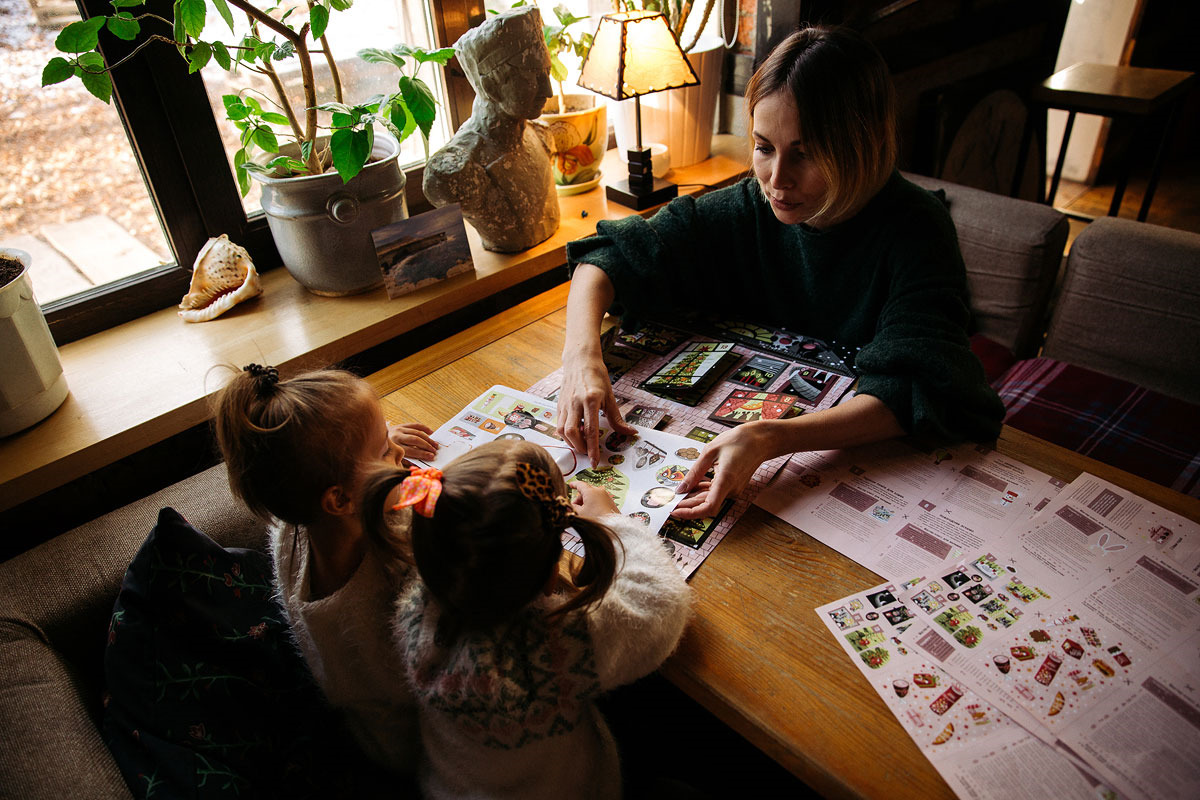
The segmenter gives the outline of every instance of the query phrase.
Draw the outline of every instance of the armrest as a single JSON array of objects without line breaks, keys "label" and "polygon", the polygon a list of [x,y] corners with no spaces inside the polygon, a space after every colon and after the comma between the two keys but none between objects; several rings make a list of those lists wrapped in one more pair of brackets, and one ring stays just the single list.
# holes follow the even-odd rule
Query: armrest
[{"label": "armrest", "polygon": [[1072,245],[1060,294],[1054,305],[1043,355],[1095,370],[1189,402],[1200,402],[1200,349],[1195,346],[1200,323],[1200,235],[1124,219],[1101,217],[1088,224]]},{"label": "armrest", "polygon": [[1037,354],[1055,277],[1060,268],[1069,228],[1066,216],[1050,207],[1025,200],[999,195],[933,178],[904,173],[905,178],[929,190],[945,189],[950,216],[954,222],[967,271],[974,330],[1007,347],[1020,359]]}]

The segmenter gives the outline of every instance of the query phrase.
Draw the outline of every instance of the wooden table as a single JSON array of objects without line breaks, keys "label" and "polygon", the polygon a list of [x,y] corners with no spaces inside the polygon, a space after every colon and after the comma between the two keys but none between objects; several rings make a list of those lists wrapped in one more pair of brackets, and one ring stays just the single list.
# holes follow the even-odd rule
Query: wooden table
[{"label": "wooden table", "polygon": [[[753,505],[691,578],[697,599],[697,614],[676,654],[662,667],[663,675],[824,797],[949,798],[955,796],[830,635],[813,609],[880,581],[874,573]],[[368,377],[383,398],[386,414],[398,421],[415,419],[435,427],[445,422],[493,383],[523,389],[560,366],[567,286],[560,286]],[[1068,481],[1085,470],[1137,492],[1151,501],[1200,521],[1200,502],[1006,427],[997,447],[1001,452]]]}]

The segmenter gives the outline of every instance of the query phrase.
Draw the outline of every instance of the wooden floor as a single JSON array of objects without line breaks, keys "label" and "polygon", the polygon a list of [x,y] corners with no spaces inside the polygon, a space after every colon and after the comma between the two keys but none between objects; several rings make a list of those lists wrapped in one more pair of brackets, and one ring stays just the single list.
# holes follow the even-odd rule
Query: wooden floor
[{"label": "wooden floor", "polygon": [[[1193,232],[1200,233],[1200,156],[1195,155],[1165,164],[1146,219],[1147,223]],[[1106,215],[1115,189],[1115,181],[1102,182],[1092,186],[1062,179],[1055,200],[1055,207],[1065,212],[1093,217]],[[1149,169],[1134,169],[1122,199],[1120,218],[1136,219],[1148,181]],[[1087,222],[1072,218],[1068,249],[1075,236],[1084,228]]]}]

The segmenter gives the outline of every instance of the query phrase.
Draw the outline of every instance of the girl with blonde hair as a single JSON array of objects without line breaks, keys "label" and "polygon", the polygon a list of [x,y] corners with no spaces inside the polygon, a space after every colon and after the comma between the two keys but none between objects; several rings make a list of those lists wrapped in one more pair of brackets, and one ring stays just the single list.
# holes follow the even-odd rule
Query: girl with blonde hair
[{"label": "girl with blonde hair", "polygon": [[348,372],[322,369],[282,380],[276,368],[252,364],[244,368],[218,395],[215,428],[233,493],[268,524],[270,551],[274,562],[278,592],[296,642],[317,683],[332,706],[339,710],[364,753],[383,766],[398,773],[414,773],[419,747],[416,710],[411,691],[402,679],[391,629],[392,602],[416,579],[413,569],[398,556],[406,551],[406,516],[391,520],[392,526],[369,539],[363,531],[358,500],[366,474],[382,466],[402,464],[406,449],[431,459],[436,448],[429,427],[416,423],[397,425],[386,423],[378,397],[366,382]]}]

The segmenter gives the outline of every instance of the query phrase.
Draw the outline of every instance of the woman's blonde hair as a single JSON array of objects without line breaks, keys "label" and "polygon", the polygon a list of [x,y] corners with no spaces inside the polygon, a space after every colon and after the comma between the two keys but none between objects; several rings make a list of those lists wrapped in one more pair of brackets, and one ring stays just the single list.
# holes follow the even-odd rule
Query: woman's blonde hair
[{"label": "woman's blonde hair", "polygon": [[281,381],[273,368],[250,365],[237,374],[218,395],[215,419],[216,438],[228,470],[231,491],[259,518],[274,517],[291,524],[307,524],[318,516],[322,493],[329,487],[357,480],[358,459],[368,435],[362,421],[363,405],[369,398],[370,387],[353,373],[337,370],[317,370]]},{"label": "woman's blonde hair", "polygon": [[[555,513],[554,504],[528,497],[522,490],[517,476],[519,463],[528,464],[547,475],[560,498],[569,494],[560,470],[544,448],[525,441],[495,440],[456,458],[444,468],[441,493],[431,518],[413,512],[410,537],[412,557],[423,581],[442,609],[439,635],[451,640],[461,632],[485,630],[504,622],[535,599],[546,585],[562,554],[562,532],[569,524],[581,537],[587,555],[570,577],[576,592],[563,604],[555,608],[551,616],[558,616],[598,601],[609,588],[616,571],[617,539],[608,527],[574,515],[565,522]],[[362,522],[369,537],[386,537],[390,528],[385,507],[389,493],[410,474],[408,469],[378,470],[365,480]]]},{"label": "woman's blonde hair", "polygon": [[838,222],[852,215],[880,190],[895,168],[897,157],[895,92],[887,66],[876,48],[850,28],[816,26],[797,30],[775,47],[751,78],[746,91],[747,112],[752,124],[755,107],[765,98],[785,89],[793,96],[799,116],[799,127],[806,153],[814,160],[829,186],[823,202],[811,220]]}]

